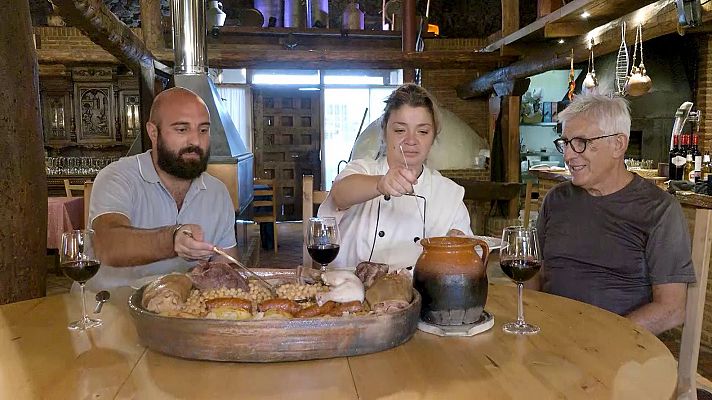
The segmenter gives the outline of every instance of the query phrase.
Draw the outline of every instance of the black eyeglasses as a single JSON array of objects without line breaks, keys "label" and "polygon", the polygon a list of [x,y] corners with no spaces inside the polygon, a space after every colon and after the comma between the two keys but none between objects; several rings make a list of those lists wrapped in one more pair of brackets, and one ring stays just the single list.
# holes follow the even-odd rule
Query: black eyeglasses
[{"label": "black eyeglasses", "polygon": [[586,149],[588,143],[596,140],[613,136],[619,135],[621,133],[615,133],[613,134],[606,135],[590,138],[585,138],[575,137],[571,139],[559,138],[553,141],[556,148],[559,152],[563,154],[565,149],[566,145],[569,145],[573,151],[579,154],[583,153]]}]

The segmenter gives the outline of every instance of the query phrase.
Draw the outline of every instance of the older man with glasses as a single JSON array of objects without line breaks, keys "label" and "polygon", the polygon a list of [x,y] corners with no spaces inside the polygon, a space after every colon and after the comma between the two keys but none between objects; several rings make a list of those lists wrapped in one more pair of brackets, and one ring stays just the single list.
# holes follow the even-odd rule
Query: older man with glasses
[{"label": "older man with glasses", "polygon": [[656,334],[681,324],[684,317],[687,284],[696,281],[691,260],[689,232],[681,207],[674,197],[627,170],[624,161],[629,139],[631,121],[627,101],[621,98],[598,95],[580,95],[558,116],[563,125],[563,135],[553,142],[561,153],[573,179],[551,189],[543,202],[537,225],[544,263],[539,279],[531,283],[535,288],[595,305],[626,317]]}]

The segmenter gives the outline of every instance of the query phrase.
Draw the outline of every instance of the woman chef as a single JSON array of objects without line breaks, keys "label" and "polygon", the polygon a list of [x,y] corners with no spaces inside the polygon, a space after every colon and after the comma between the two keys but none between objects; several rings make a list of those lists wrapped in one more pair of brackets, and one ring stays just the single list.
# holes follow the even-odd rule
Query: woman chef
[{"label": "woman chef", "polygon": [[438,133],[438,120],[433,99],[426,90],[414,84],[405,84],[398,88],[388,97],[381,124],[386,143],[376,160],[360,159],[351,161],[336,178],[328,197],[319,210],[319,216],[336,216],[341,234],[341,243],[338,256],[329,267],[354,269],[359,262],[366,261],[388,264],[392,270],[414,265],[422,250],[419,242],[421,238],[450,235],[472,235],[469,214],[463,202],[464,189],[438,172],[427,167],[424,163]]}]

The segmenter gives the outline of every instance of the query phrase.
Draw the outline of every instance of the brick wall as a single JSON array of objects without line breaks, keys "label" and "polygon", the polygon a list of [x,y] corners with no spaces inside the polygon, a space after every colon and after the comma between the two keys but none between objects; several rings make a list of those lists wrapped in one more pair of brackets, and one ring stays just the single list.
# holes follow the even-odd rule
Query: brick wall
[{"label": "brick wall", "polygon": [[712,35],[704,35],[699,38],[698,78],[697,86],[697,90],[695,94],[696,100],[695,107],[702,111],[703,120],[700,127],[700,131],[702,138],[700,145],[702,146],[702,152],[712,150]]},{"label": "brick wall", "polygon": [[[74,27],[55,27],[43,26],[41,27],[34,27],[33,30],[36,37],[37,48],[45,49],[68,50],[102,50],[102,48],[94,43],[78,29]],[[139,37],[142,37],[141,28],[131,28]]]},{"label": "brick wall", "polygon": [[[422,70],[422,85],[431,92],[442,106],[455,114],[471,127],[479,135],[488,141],[488,99],[461,100],[457,97],[456,88],[460,84],[468,82],[485,71],[479,71],[475,69],[443,69],[439,70]],[[425,50],[471,50],[482,47],[486,42],[482,39],[430,39],[425,41]]]}]

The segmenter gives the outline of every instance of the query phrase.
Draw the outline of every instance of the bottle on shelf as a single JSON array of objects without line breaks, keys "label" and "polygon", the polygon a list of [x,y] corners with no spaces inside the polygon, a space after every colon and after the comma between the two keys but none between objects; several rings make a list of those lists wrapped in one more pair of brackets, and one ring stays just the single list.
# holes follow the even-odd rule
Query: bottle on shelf
[{"label": "bottle on shelf", "polygon": [[692,149],[691,151],[694,163],[693,171],[693,175],[690,177],[690,181],[695,182],[699,181],[701,178],[703,157],[701,152],[699,150],[699,135],[692,135],[693,141]]},{"label": "bottle on shelf", "polygon": [[683,135],[673,135],[673,148],[670,152],[669,157],[669,179],[674,180],[681,180],[683,175],[684,168],[686,160],[684,155],[681,150],[680,142]]},{"label": "bottle on shelf", "polygon": [[685,155],[686,161],[684,169],[683,179],[694,182],[694,160],[692,152],[692,141],[690,135],[685,135],[683,138],[683,150]]},{"label": "bottle on shelf", "polygon": [[711,160],[709,152],[705,152],[703,156],[702,164],[701,179],[703,181],[707,181],[709,176],[712,172],[712,160]]}]

